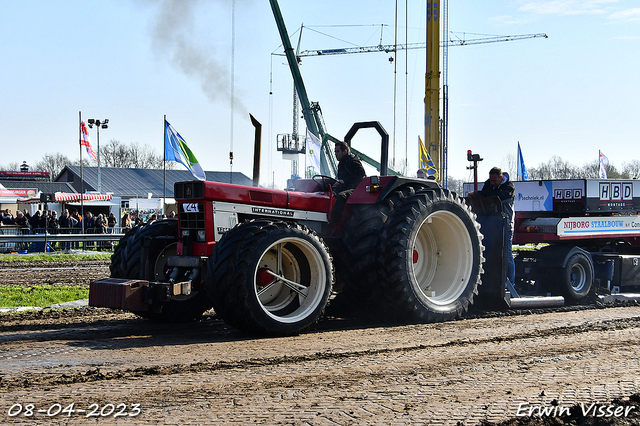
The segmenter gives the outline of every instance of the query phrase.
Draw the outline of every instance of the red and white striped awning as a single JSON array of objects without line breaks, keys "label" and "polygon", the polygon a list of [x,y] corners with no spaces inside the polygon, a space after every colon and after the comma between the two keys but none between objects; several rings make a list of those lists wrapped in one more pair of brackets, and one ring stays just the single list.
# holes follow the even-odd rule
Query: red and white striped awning
[{"label": "red and white striped awning", "polygon": [[69,202],[92,201],[107,201],[112,199],[112,194],[94,194],[66,193],[56,192],[55,195],[54,202]]}]

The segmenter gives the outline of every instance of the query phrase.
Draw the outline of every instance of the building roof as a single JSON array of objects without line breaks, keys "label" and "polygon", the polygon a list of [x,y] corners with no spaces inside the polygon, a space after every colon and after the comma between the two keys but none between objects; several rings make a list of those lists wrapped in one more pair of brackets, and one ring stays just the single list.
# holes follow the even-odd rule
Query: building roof
[{"label": "building roof", "polygon": [[[100,167],[101,193],[112,193],[116,196],[125,197],[147,196],[148,193],[152,193],[152,197],[156,198],[165,196],[163,185],[165,171],[161,169],[145,169]],[[58,183],[68,182],[72,184],[77,192],[97,191],[98,167],[82,167],[82,177],[84,181],[84,191],[82,191],[80,180],[80,166],[66,166],[56,179]],[[207,181],[230,183],[251,186],[254,181],[240,172],[205,171]],[[174,182],[196,180],[188,170],[166,170],[166,197],[173,198]]]},{"label": "building roof", "polygon": [[77,192],[69,182],[58,182],[17,180],[19,181],[9,180],[3,180],[2,185],[7,189],[36,189],[44,193],[67,192],[65,193],[73,192]]}]

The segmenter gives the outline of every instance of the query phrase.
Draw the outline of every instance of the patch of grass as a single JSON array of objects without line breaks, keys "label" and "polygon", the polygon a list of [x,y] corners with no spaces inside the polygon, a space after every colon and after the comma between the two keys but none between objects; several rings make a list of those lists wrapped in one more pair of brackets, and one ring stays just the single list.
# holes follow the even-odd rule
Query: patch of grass
[{"label": "patch of grass", "polygon": [[515,250],[522,251],[536,251],[544,247],[549,245],[545,243],[540,243],[542,244],[533,244],[517,245],[513,245],[513,249]]},{"label": "patch of grass", "polygon": [[0,287],[0,306],[9,307],[29,306],[40,307],[45,307],[56,303],[60,303],[84,299],[88,298],[89,292],[89,288],[80,286],[57,286],[45,285],[43,286],[24,287],[16,286]]},{"label": "patch of grass", "polygon": [[42,253],[40,254],[27,255],[23,254],[16,255],[12,254],[4,255],[0,256],[0,262],[31,261],[74,261],[79,260],[102,259],[110,259],[112,253],[81,254],[67,254],[63,253],[59,254],[50,254]]}]

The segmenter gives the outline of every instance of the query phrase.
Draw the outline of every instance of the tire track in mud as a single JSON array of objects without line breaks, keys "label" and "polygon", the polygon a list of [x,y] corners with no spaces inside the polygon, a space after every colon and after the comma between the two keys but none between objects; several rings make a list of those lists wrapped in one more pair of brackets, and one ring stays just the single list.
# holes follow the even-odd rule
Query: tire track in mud
[{"label": "tire track in mud", "polygon": [[[232,421],[241,423],[294,424],[294,418],[301,424],[323,424],[329,422],[340,424],[432,424],[455,425],[458,418],[465,425],[479,425],[481,419],[503,419],[523,397],[550,405],[555,399],[566,405],[566,395],[561,391],[564,381],[578,393],[569,400],[588,401],[586,394],[612,396],[612,402],[622,393],[613,387],[602,393],[602,388],[621,379],[628,382],[623,370],[630,368],[639,372],[637,357],[634,365],[620,365],[620,359],[629,359],[638,340],[638,316],[626,318],[498,336],[494,338],[456,339],[433,345],[406,345],[401,348],[306,354],[301,356],[284,356],[252,358],[237,362],[199,363],[127,370],[130,375],[117,376],[95,369],[85,372],[85,376],[96,378],[75,383],[50,383],[43,386],[0,389],[2,393],[27,401],[26,395],[35,395],[38,406],[49,406],[55,402],[83,404],[144,401],[144,417],[140,424],[154,424],[168,418],[176,424],[227,424]],[[514,425],[564,425],[557,419],[534,419],[529,424],[520,417]],[[594,368],[605,372],[607,378],[591,380],[587,377]],[[411,334],[412,329],[382,330],[386,335],[396,331]],[[63,424],[83,424],[79,417]],[[629,423],[617,422],[616,426],[637,424],[631,418]],[[476,399],[475,394],[486,395],[486,402]],[[612,362],[617,366],[609,372],[607,364]],[[487,373],[491,376],[486,383],[481,380]],[[39,424],[47,424],[48,419],[41,419]],[[484,425],[495,424],[485,420]],[[321,333],[310,337],[322,337]]]},{"label": "tire track in mud", "polygon": [[[436,344],[419,344],[393,348],[385,348],[338,352],[326,351],[303,355],[250,358],[238,361],[197,362],[190,364],[157,365],[146,367],[128,368],[112,371],[103,371],[99,368],[91,368],[86,371],[72,374],[38,374],[22,373],[19,377],[7,378],[0,375],[0,389],[29,388],[135,378],[154,376],[223,371],[237,369],[251,369],[256,367],[293,365],[321,361],[341,361],[346,359],[363,358],[374,356],[386,356],[433,349],[439,349],[451,347],[470,348],[480,345],[510,343],[535,339],[554,338],[591,333],[605,333],[626,330],[640,338],[640,316],[636,317],[605,320],[601,322],[551,328],[501,336],[493,336],[486,338],[464,338]],[[79,338],[83,340],[89,337],[85,331],[76,330],[60,334],[60,338],[70,339]],[[495,359],[510,355],[495,354]],[[67,351],[76,351],[81,348],[72,348]],[[32,356],[31,352],[26,352],[24,356]],[[635,346],[636,342],[629,342],[628,345]],[[0,349],[3,342],[0,338]],[[494,359],[489,356],[486,360]],[[533,355],[529,351],[528,356]]]},{"label": "tire track in mud", "polygon": [[[378,424],[402,423],[408,413],[417,423],[455,425],[457,417],[466,425],[482,424],[488,426],[510,416],[504,410],[522,398],[549,403],[567,403],[548,390],[529,394],[532,376],[544,373],[547,386],[553,384],[547,375],[557,375],[558,380],[573,388],[578,401],[589,401],[588,392],[601,403],[640,405],[640,373],[636,346],[640,339],[640,311],[630,309],[622,316],[598,305],[510,311],[472,312],[463,319],[444,323],[421,325],[330,317],[324,318],[306,335],[284,340],[256,339],[239,334],[216,319],[187,324],[180,332],[178,327],[159,326],[122,311],[94,308],[0,315],[0,355],[7,349],[26,359],[41,358],[50,345],[63,362],[67,358],[92,360],[98,350],[115,357],[103,366],[86,362],[67,372],[64,363],[51,368],[23,369],[13,373],[0,372],[0,394],[4,400],[34,401],[41,405],[57,402],[86,402],[146,401],[144,425],[175,417],[176,424],[252,422],[257,401],[280,414],[258,417],[268,424],[292,424],[297,415],[303,423]],[[618,426],[640,424],[638,417],[607,422],[600,419],[521,418],[504,421],[503,426],[593,425],[610,424]],[[193,351],[240,347],[258,341],[247,350],[230,352],[228,360],[195,356],[195,362],[175,362],[189,359]],[[60,282],[68,282],[92,270],[55,269],[49,276],[59,276]],[[23,285],[47,284],[47,270],[35,271]],[[505,395],[503,387],[511,386],[514,377],[525,390],[513,387],[513,394]],[[139,362],[137,356],[146,352],[152,344],[160,360],[153,354]],[[635,375],[635,384],[621,372],[620,362]],[[84,419],[76,418],[58,424],[83,424]],[[212,409],[221,411],[214,422],[208,421]],[[482,395],[478,401],[464,395],[475,391]],[[42,418],[33,424],[51,424],[51,419]],[[493,378],[483,383],[485,369]],[[285,346],[305,343],[294,351]],[[356,344],[360,336],[368,339],[363,345]],[[438,405],[427,414],[425,405]],[[95,267],[108,269],[108,261]],[[151,342],[144,341],[148,334],[154,337]],[[322,345],[323,340],[339,340]],[[378,334],[381,342],[371,340]],[[405,395],[417,391],[414,398]]]},{"label": "tire track in mud", "polygon": [[39,285],[66,285],[89,286],[90,281],[109,276],[110,259],[86,259],[88,260],[58,261],[0,261],[0,287],[9,286],[18,286],[31,287]]}]

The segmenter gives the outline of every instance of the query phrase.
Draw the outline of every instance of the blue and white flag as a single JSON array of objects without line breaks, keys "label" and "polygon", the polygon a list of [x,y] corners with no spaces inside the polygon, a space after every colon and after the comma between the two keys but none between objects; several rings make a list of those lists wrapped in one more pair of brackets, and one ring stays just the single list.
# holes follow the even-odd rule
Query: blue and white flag
[{"label": "blue and white flag", "polygon": [[203,170],[195,156],[189,148],[184,140],[176,130],[165,120],[165,161],[175,161],[184,165],[191,173],[195,178],[203,181],[207,179]]},{"label": "blue and white flag", "polygon": [[520,177],[522,181],[524,181],[528,180],[529,175],[528,174],[523,158],[520,145],[518,141],[517,156],[517,177]]},{"label": "blue and white flag", "polygon": [[609,162],[608,158],[600,151],[599,152],[600,175],[600,179],[607,179],[607,175],[606,168]]}]

